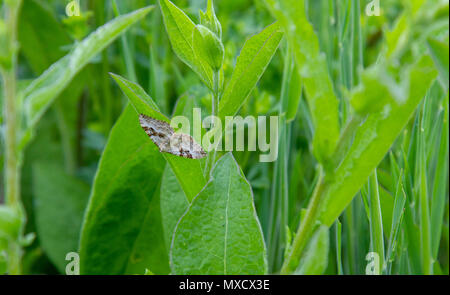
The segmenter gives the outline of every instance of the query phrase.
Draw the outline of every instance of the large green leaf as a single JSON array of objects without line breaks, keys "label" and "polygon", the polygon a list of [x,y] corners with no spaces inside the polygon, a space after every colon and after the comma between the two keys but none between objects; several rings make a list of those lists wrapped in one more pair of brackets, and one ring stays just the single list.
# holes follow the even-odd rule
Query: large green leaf
[{"label": "large green leaf", "polygon": [[[164,233],[164,238],[168,249],[169,249],[176,224],[188,207],[192,199],[187,197],[182,188],[179,181],[173,171],[170,165],[166,165],[161,182],[161,217]],[[193,109],[196,105],[196,100],[186,95],[180,98],[177,102],[173,116],[184,116],[190,120],[191,124],[190,128],[193,128]]]},{"label": "large green leaf", "polygon": [[193,34],[195,27],[195,25],[189,17],[169,0],[159,0],[159,2],[166,29],[168,35],[173,49],[179,58],[196,72],[207,86],[212,89],[213,81],[213,72],[211,68],[204,60],[197,58],[193,48]]},{"label": "large green leaf", "polygon": [[96,55],[100,52],[131,26],[149,13],[153,7],[146,7],[126,15],[121,16],[99,28],[76,46],[70,53],[55,63],[49,68],[27,88],[23,92],[27,122],[27,128],[31,128],[36,124],[43,114],[79,71]]},{"label": "large green leaf", "polygon": [[[187,159],[166,153],[162,153],[164,157],[171,166],[187,197],[192,200],[204,186],[206,182],[203,172],[201,162],[200,160]],[[140,86],[117,75],[112,75],[122,90],[136,110],[135,119],[138,123],[138,114],[144,114],[157,119],[170,123],[169,119],[162,114],[160,112],[156,104]],[[153,145],[153,143],[148,137],[146,141]],[[146,133],[142,130],[141,130],[141,135]]]},{"label": "large green leaf", "polygon": [[[331,226],[334,221],[342,212],[350,202],[386,154],[415,111],[419,103],[423,98],[437,75],[433,62],[429,56],[424,56],[404,75],[408,81],[409,88],[407,92],[407,97],[402,98],[400,104],[392,103],[388,105],[381,111],[369,115],[365,120],[358,128],[352,144],[349,150],[340,165],[335,169],[333,177],[327,180],[326,185],[325,199],[320,216],[320,220],[326,225]],[[392,93],[389,101],[396,101]],[[376,87],[370,86],[363,89],[373,89]],[[378,83],[377,81],[371,80],[371,83]]]},{"label": "large green leaf", "polygon": [[167,247],[169,250],[172,239],[174,231],[178,221],[186,210],[190,204],[190,200],[186,196],[179,183],[174,173],[168,164],[163,174],[161,185],[161,214],[164,233],[164,239]]},{"label": "large green leaf", "polygon": [[276,51],[282,38],[283,34],[280,30],[279,24],[275,23],[267,27],[260,33],[248,39],[245,44],[238,58],[232,77],[225,90],[223,96],[220,101],[219,108],[219,115],[222,120],[226,116],[232,116],[237,113],[248,97],[265,71]]},{"label": "large green leaf", "polygon": [[68,252],[78,252],[79,239],[83,216],[84,211],[86,207],[89,195],[89,185],[71,176],[67,175],[63,169],[58,165],[46,163],[39,163],[34,165],[33,170],[33,185],[37,232],[40,243],[45,252],[61,273],[64,273],[67,262],[65,259]]},{"label": "large green leaf", "polygon": [[263,274],[267,272],[266,250],[261,228],[254,208],[252,190],[231,153],[228,153],[219,160],[213,170],[211,180],[193,201],[183,217],[179,221],[173,238],[170,257],[171,269],[174,274]]},{"label": "large green leaf", "polygon": [[338,101],[335,95],[332,82],[329,74],[325,55],[320,52],[319,41],[314,31],[312,26],[308,21],[305,11],[305,0],[265,0],[271,11],[280,22],[285,29],[286,35],[294,54],[298,70],[304,86],[306,97],[310,107],[315,129],[313,143],[315,155],[320,162],[323,162],[329,158],[334,151],[339,137],[339,128]]},{"label": "large green leaf", "polygon": [[167,273],[167,256],[164,245],[161,226],[158,222],[159,206],[159,185],[164,165],[164,160],[156,147],[141,130],[133,106],[128,106],[112,130],[108,142],[101,159],[95,180],[83,226],[80,247],[80,257],[81,261],[80,270],[82,274],[132,274],[139,273],[143,274],[147,267],[155,273]]}]

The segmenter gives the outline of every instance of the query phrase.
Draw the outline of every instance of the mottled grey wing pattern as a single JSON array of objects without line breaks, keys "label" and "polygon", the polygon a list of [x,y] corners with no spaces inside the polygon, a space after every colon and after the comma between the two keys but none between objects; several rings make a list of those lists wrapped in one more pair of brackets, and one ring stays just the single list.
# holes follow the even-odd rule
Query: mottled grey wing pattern
[{"label": "mottled grey wing pattern", "polygon": [[140,114],[139,118],[140,124],[143,129],[151,139],[158,147],[161,152],[170,152],[171,148],[170,147],[170,139],[174,132],[173,128],[167,123],[163,121],[155,119],[145,115]]},{"label": "mottled grey wing pattern", "polygon": [[185,158],[196,159],[200,159],[206,157],[206,153],[199,144],[196,143],[194,139],[190,136],[186,134],[178,133],[174,133],[171,138],[171,153]]},{"label": "mottled grey wing pattern", "polygon": [[143,129],[151,139],[158,147],[160,151],[186,158],[195,159],[199,159],[203,158],[207,155],[200,145],[196,143],[192,137],[186,134],[179,133],[175,133],[172,127],[167,123],[163,121],[152,118],[140,113],[139,118],[140,124]]}]

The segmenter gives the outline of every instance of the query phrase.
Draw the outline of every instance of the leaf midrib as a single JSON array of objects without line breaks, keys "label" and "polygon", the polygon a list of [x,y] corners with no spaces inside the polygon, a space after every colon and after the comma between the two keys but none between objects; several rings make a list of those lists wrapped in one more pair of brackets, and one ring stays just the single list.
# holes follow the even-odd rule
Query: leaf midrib
[{"label": "leaf midrib", "polygon": [[226,276],[227,272],[227,268],[226,270],[227,265],[226,261],[227,261],[227,249],[228,229],[228,211],[230,195],[231,185],[231,168],[229,171],[228,185],[227,194],[227,198],[225,210],[225,228],[224,247],[224,273]]}]

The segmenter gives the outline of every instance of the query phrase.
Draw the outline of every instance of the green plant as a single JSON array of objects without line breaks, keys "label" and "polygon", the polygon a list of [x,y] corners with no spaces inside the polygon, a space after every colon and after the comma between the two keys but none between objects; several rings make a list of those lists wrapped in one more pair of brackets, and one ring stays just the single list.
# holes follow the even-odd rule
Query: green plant
[{"label": "green plant", "polygon": [[32,137],[37,123],[44,113],[79,71],[99,52],[115,39],[122,32],[138,20],[145,16],[152,8],[147,8],[117,19],[101,28],[74,47],[72,51],[49,68],[38,78],[29,84],[23,91],[19,92],[17,88],[16,77],[18,49],[17,24],[21,1],[7,1],[5,5],[5,19],[8,26],[4,36],[7,45],[4,54],[1,58],[1,65],[4,88],[5,103],[4,108],[6,130],[5,137],[6,162],[5,169],[5,192],[6,200],[4,209],[7,214],[1,228],[2,250],[6,248],[6,255],[8,259],[7,269],[10,274],[18,274],[22,273],[21,266],[22,246],[29,244],[29,238],[23,237],[23,233],[26,220],[23,212],[23,208],[20,197],[20,172],[24,149]]},{"label": "green plant", "polygon": [[[448,71],[448,1],[416,0],[382,1],[380,17],[365,15],[365,0],[301,0],[153,1],[159,9],[143,8],[149,1],[82,1],[80,17],[63,17],[64,4],[56,0],[0,1],[0,64],[2,79],[0,98],[2,133],[0,144],[4,191],[0,196],[0,273],[65,273],[67,252],[79,252],[81,274],[361,274],[377,272],[384,274],[448,274]],[[226,134],[219,128],[228,116],[262,116],[278,116],[277,159],[272,163],[259,162],[260,152],[249,150],[224,153],[216,145]],[[205,137],[213,147],[205,159],[193,160],[160,152],[138,124],[140,113],[168,123],[179,115],[188,118],[194,139],[200,143]],[[212,114],[220,119],[195,131],[195,125]],[[244,134],[250,134],[251,124],[244,125]]]}]

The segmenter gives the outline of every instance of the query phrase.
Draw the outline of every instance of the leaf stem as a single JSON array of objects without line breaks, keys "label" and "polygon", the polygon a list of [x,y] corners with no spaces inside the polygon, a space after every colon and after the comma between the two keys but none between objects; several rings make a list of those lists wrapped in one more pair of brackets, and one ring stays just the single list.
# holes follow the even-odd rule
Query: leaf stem
[{"label": "leaf stem", "polygon": [[[7,28],[7,51],[8,57],[6,66],[1,68],[4,87],[4,97],[5,101],[4,105],[5,129],[5,152],[6,156],[5,167],[5,187],[6,205],[14,209],[22,221],[21,229],[24,223],[22,206],[20,198],[20,158],[17,142],[18,127],[17,126],[17,95],[16,91],[17,83],[16,76],[18,43],[17,42],[17,24],[18,16],[21,4],[21,0],[12,3],[6,2],[5,11],[5,20]],[[8,261],[8,274],[21,274],[21,260],[22,250],[18,241],[12,241],[9,246]]]}]

